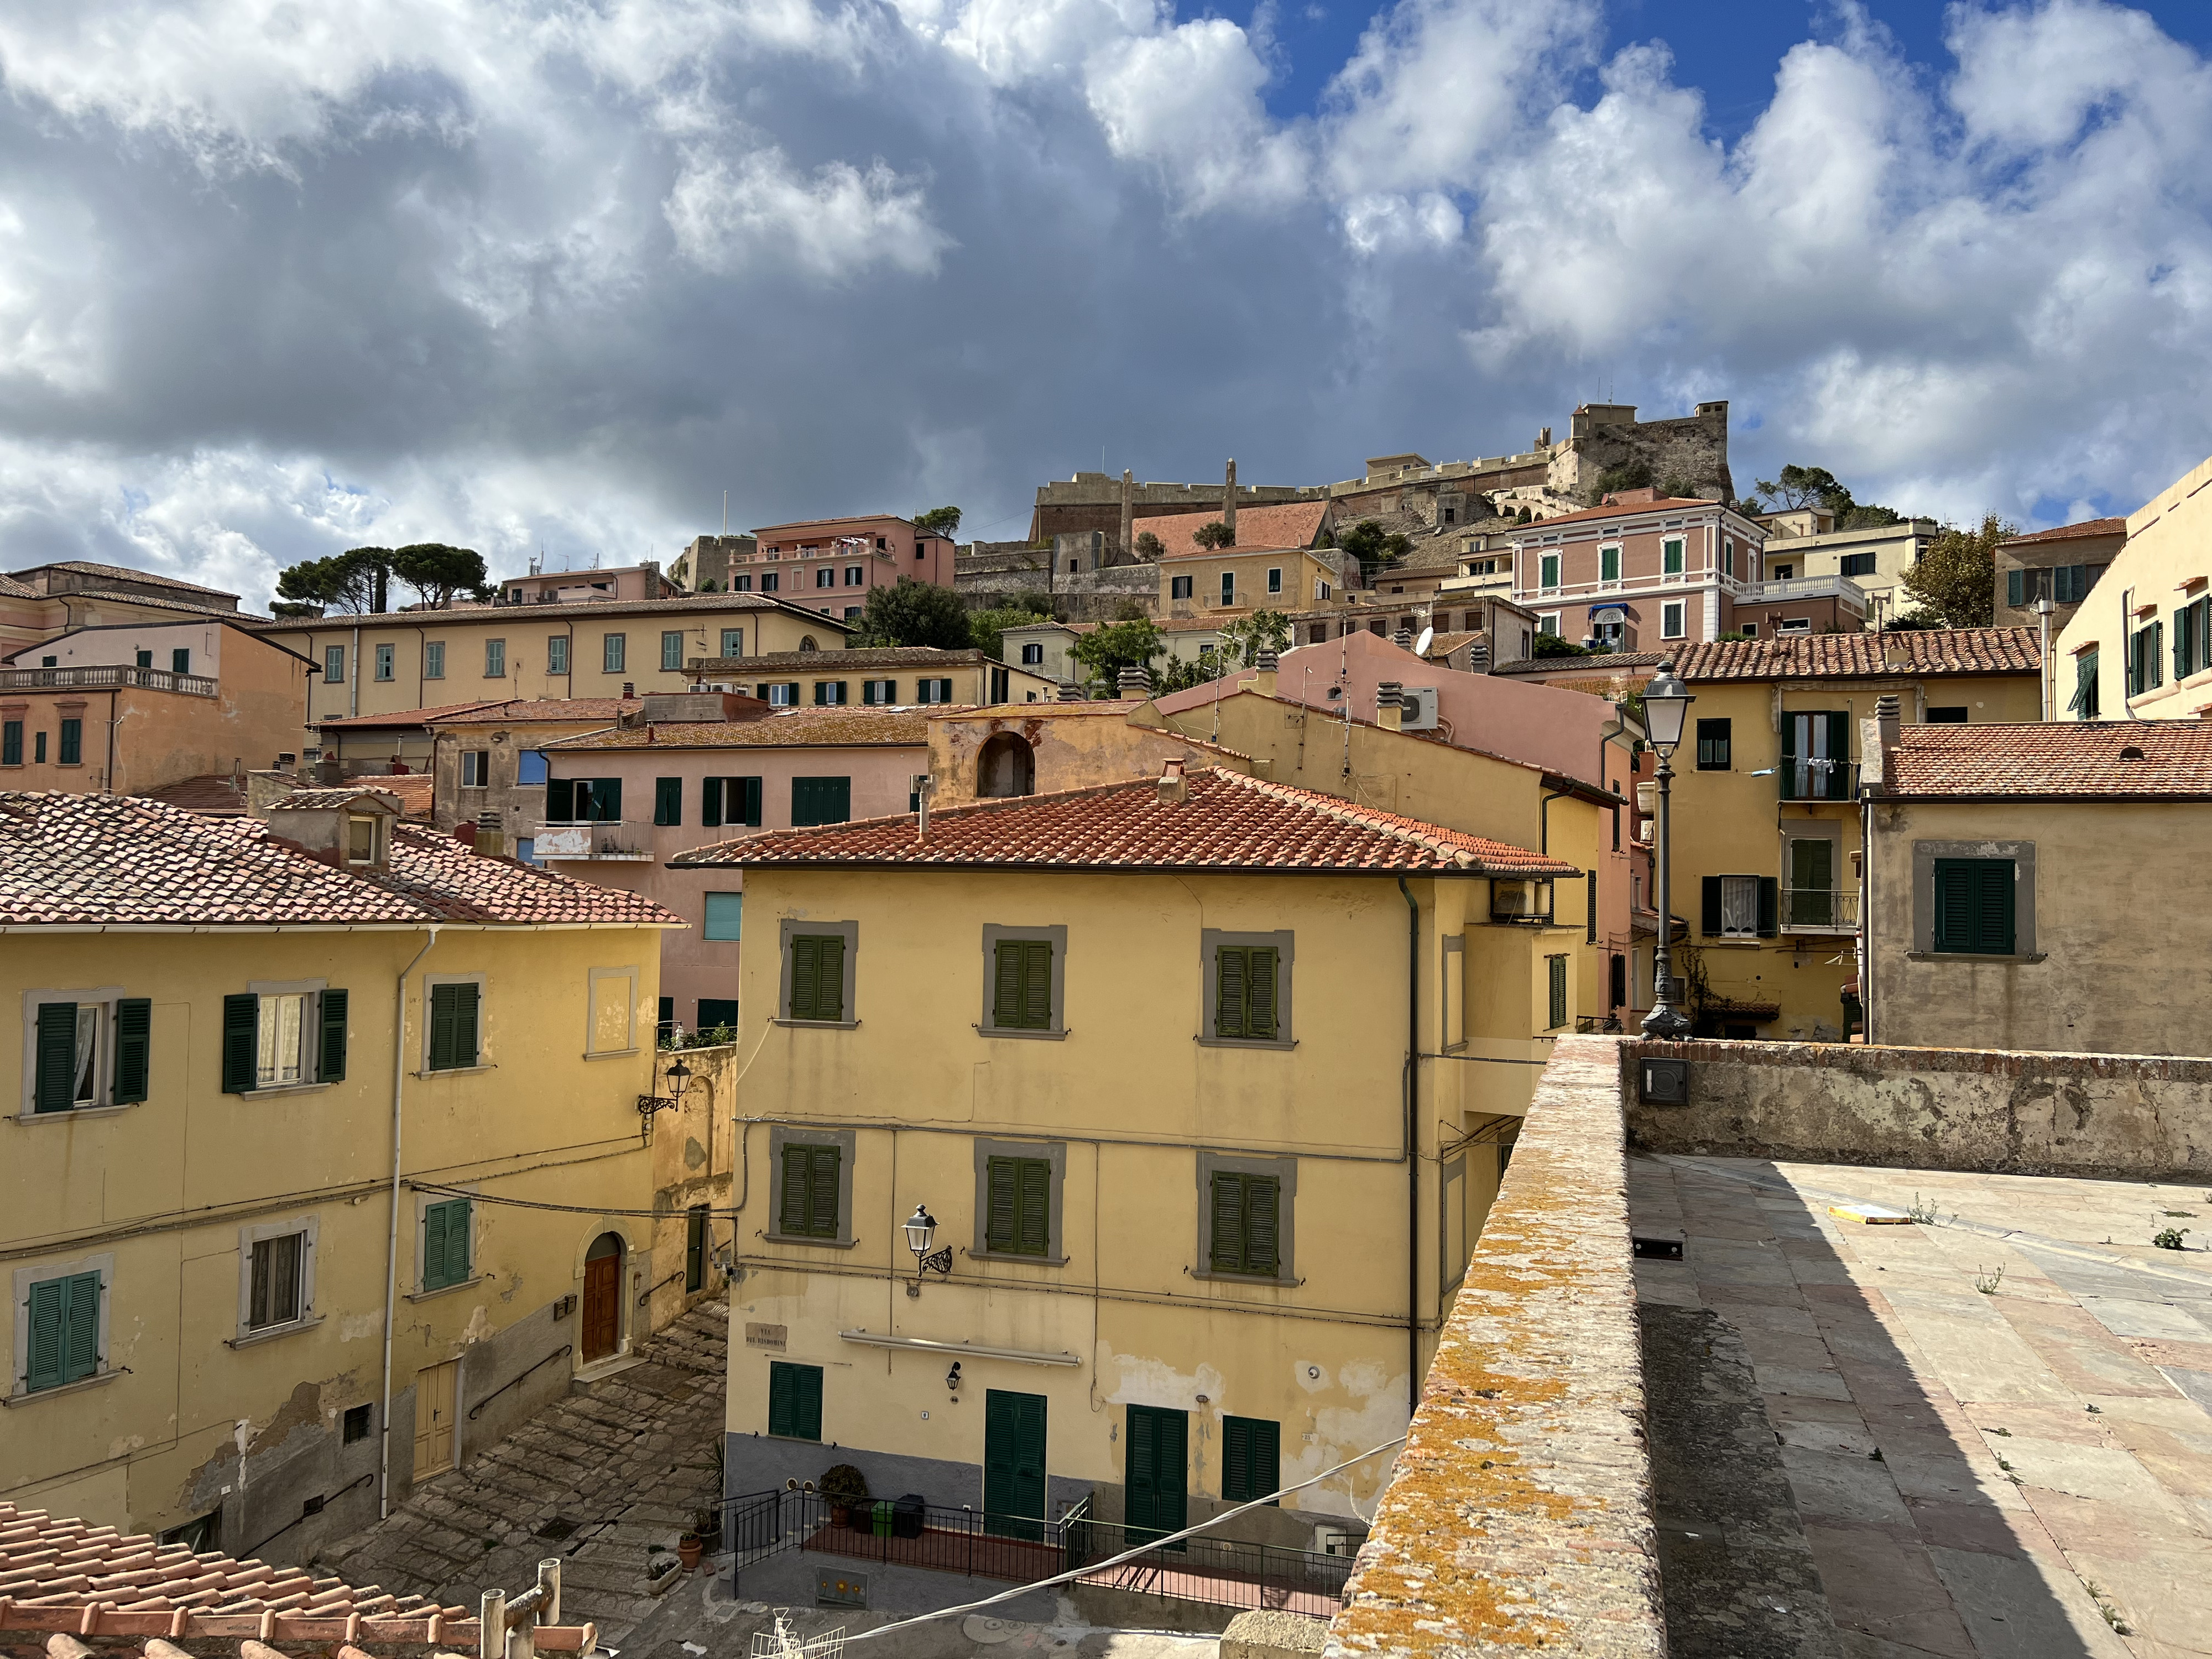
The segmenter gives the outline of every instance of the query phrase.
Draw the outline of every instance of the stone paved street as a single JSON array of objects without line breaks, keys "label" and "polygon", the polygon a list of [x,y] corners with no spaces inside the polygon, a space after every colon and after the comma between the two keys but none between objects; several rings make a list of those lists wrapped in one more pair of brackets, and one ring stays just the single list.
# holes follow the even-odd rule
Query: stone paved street
[{"label": "stone paved street", "polygon": [[[1651,1310],[1705,1310],[1727,1322],[1748,1359],[1846,1659],[1909,1657],[2172,1659],[2212,1654],[2212,1274],[2205,1251],[2154,1248],[2154,1232],[2187,1227],[2191,1245],[2212,1231],[2212,1197],[2203,1188],[1668,1157],[1631,1158],[1631,1218],[1637,1236],[1682,1238],[1684,1261],[1638,1260],[1639,1299]],[[1936,1215],[1934,1224],[1864,1225],[1832,1217],[1829,1205],[1856,1199]]]},{"label": "stone paved street", "polygon": [[497,1585],[514,1594],[534,1583],[538,1560],[563,1559],[563,1623],[596,1622],[604,1645],[621,1645],[633,1628],[659,1605],[642,1583],[648,1545],[673,1547],[696,1510],[718,1498],[714,1449],[723,1427],[727,1334],[726,1307],[702,1304],[642,1345],[637,1363],[549,1407],[468,1466],[421,1485],[385,1522],[323,1551],[323,1562],[350,1583],[426,1595],[474,1610],[483,1590]]}]

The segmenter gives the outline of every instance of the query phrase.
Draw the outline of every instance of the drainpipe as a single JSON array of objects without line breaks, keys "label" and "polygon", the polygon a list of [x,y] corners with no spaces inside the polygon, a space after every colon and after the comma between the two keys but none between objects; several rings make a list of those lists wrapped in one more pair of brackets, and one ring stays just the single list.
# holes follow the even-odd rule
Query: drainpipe
[{"label": "drainpipe", "polygon": [[103,793],[112,795],[117,793],[114,778],[116,747],[116,731],[118,716],[119,690],[111,690],[110,714],[107,724],[107,757]]},{"label": "drainpipe", "polygon": [[1408,1313],[1407,1328],[1409,1368],[1409,1413],[1417,1413],[1421,1395],[1422,1376],[1419,1363],[1419,1226],[1420,1170],[1417,1139],[1418,1108],[1419,908],[1401,874],[1396,881],[1408,907],[1408,1002],[1407,1046],[1403,1088],[1404,1136],[1408,1176]]},{"label": "drainpipe", "polygon": [[360,650],[361,629],[356,624],[351,631],[351,659],[349,664],[349,716],[357,716],[359,713],[358,702],[361,672]]},{"label": "drainpipe", "polygon": [[1572,787],[1569,787],[1549,793],[1543,797],[1540,804],[1540,854],[1548,854],[1548,807],[1555,800],[1572,793]]},{"label": "drainpipe", "polygon": [[433,924],[425,944],[398,975],[395,989],[392,1176],[387,1252],[387,1283],[383,1325],[383,1374],[381,1413],[380,1424],[379,1493],[380,1521],[389,1516],[390,1419],[402,1164],[403,1088],[405,1066],[404,989],[408,976],[435,945],[439,927]]},{"label": "drainpipe", "polygon": [[1875,1024],[1872,941],[1875,850],[1872,841],[1872,794],[1861,784],[1862,835],[1861,920],[1858,929],[1858,975],[1864,1045],[1871,1048],[1875,1043]]}]

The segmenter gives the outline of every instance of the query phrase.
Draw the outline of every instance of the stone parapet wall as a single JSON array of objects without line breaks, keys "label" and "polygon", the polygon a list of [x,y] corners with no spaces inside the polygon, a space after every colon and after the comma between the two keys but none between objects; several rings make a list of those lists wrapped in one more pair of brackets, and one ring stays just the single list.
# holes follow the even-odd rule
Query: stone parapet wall
[{"label": "stone parapet wall", "polygon": [[[1632,1142],[1638,1150],[1829,1164],[2163,1181],[2204,1179],[2212,1173],[2212,1059],[1827,1044],[1705,1042],[1626,1044],[1621,1060]],[[1644,1056],[1687,1060],[1689,1104],[1684,1108],[1642,1103],[1639,1060]]]},{"label": "stone parapet wall", "polygon": [[1157,565],[1140,563],[1073,573],[1049,571],[1047,555],[1033,551],[1025,561],[1008,557],[999,568],[978,568],[963,556],[955,583],[956,591],[970,610],[992,609],[1024,593],[1048,593],[1057,612],[1071,621],[1111,621],[1125,605],[1134,602],[1150,615],[1157,611],[1159,577]]},{"label": "stone parapet wall", "polygon": [[1534,1649],[1608,1659],[1660,1659],[1666,1652],[1626,1196],[1620,1039],[1563,1036],[1541,1076],[1514,1156],[1439,1340],[1419,1410],[1328,1639],[1328,1654],[1419,1656],[1521,1654]]}]

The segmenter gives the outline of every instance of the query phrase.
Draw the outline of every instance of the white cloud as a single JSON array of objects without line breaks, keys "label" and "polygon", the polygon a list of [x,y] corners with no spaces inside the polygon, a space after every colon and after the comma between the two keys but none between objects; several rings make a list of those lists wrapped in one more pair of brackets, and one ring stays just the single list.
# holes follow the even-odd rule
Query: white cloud
[{"label": "white cloud", "polygon": [[1274,129],[1260,97],[1269,74],[1246,32],[1230,20],[1213,18],[1187,23],[1163,33],[1127,39],[1093,56],[1086,78],[1086,98],[1115,155],[1152,164],[1188,210],[1269,208],[1295,198],[1304,191],[1306,165],[1302,134]]},{"label": "white cloud", "polygon": [[681,253],[709,270],[728,271],[789,258],[816,276],[842,283],[880,264],[915,276],[933,272],[951,240],[929,222],[921,186],[899,178],[878,158],[865,170],[842,161],[827,163],[805,178],[793,169],[781,149],[772,146],[727,161],[717,155],[691,155],[667,198],[665,210]]}]

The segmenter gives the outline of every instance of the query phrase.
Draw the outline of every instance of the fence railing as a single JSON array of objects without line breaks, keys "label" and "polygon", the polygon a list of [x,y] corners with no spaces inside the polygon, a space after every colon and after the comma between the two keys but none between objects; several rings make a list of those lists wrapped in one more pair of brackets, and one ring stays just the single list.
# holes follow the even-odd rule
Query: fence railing
[{"label": "fence railing", "polygon": [[147,689],[211,698],[218,695],[218,681],[212,678],[131,665],[109,665],[69,668],[56,667],[0,671],[0,690]]},{"label": "fence railing", "polygon": [[1858,894],[1856,889],[1838,890],[1819,888],[1791,888],[1781,890],[1781,925],[1784,930],[1854,932],[1858,918]]},{"label": "fence railing", "polygon": [[565,859],[644,858],[647,856],[647,827],[640,822],[546,822],[537,825],[532,850],[538,860]]},{"label": "fence railing", "polygon": [[1859,769],[1857,764],[1837,758],[1784,758],[1778,768],[1781,799],[1787,800],[1851,800],[1856,799]]}]

